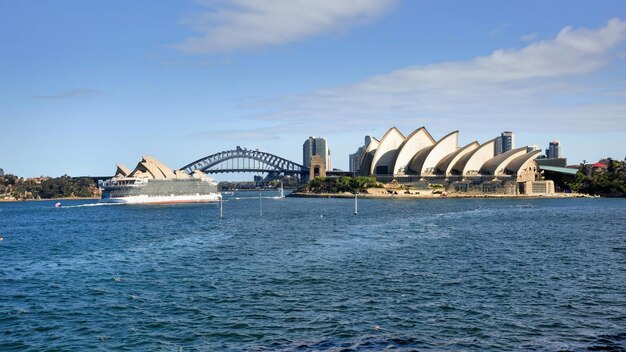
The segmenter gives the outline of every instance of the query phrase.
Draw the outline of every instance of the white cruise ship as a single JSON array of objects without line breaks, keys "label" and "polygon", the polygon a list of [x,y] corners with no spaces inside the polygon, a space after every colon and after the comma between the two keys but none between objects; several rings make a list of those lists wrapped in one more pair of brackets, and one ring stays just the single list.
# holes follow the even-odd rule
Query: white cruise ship
[{"label": "white cruise ship", "polygon": [[118,163],[116,173],[114,177],[104,182],[102,186],[102,195],[100,201],[102,203],[145,204],[163,204],[209,202],[215,202],[221,200],[221,195],[218,190],[217,183],[200,171],[196,170],[190,175],[181,170],[174,171],[157,160],[145,155],[133,171]]}]

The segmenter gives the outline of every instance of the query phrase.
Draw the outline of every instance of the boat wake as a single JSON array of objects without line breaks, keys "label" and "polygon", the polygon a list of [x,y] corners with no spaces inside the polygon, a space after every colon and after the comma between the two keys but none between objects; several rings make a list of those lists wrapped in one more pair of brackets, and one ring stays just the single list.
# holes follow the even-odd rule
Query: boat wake
[{"label": "boat wake", "polygon": [[87,207],[104,206],[123,205],[122,203],[89,203],[89,204],[69,205],[61,205],[60,208],[76,208]]},{"label": "boat wake", "polygon": [[226,202],[232,200],[256,200],[258,201],[260,199],[282,199],[286,197],[276,196],[271,196],[257,197],[253,197],[247,196],[245,197],[237,197],[231,198],[227,200],[223,200]]}]

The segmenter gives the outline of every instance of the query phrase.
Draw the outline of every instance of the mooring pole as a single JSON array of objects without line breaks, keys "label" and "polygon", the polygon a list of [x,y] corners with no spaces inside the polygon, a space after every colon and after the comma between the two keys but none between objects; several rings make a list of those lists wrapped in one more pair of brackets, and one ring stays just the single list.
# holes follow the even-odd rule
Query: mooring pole
[{"label": "mooring pole", "polygon": [[262,206],[262,200],[261,193],[259,193],[259,197],[260,215],[261,216],[263,215]]},{"label": "mooring pole", "polygon": [[357,193],[355,193],[355,196],[354,201],[355,199],[354,208],[354,215],[357,215],[358,213],[357,195]]},{"label": "mooring pole", "polygon": [[224,197],[220,196],[220,219],[223,219],[223,198]]}]

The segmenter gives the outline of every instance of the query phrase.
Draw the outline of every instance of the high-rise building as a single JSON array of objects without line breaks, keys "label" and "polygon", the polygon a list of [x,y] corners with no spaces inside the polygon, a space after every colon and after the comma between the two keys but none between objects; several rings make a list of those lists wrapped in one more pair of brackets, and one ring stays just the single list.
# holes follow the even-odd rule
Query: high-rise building
[{"label": "high-rise building", "polygon": [[0,176],[4,176],[4,171],[1,167],[0,170]]},{"label": "high-rise building", "polygon": [[325,163],[326,169],[328,171],[332,170],[330,151],[328,148],[327,142],[325,138],[317,137],[310,137],[303,143],[303,166],[309,167],[312,155],[319,155]]},{"label": "high-rise building", "polygon": [[548,159],[557,159],[561,158],[561,149],[560,142],[558,141],[552,141],[549,143],[549,147],[546,151],[546,155]]},{"label": "high-rise building", "polygon": [[509,151],[510,150],[515,149],[515,142],[514,133],[511,131],[505,131],[501,133],[502,140],[503,152]]},{"label": "high-rise building", "polygon": [[514,132],[510,131],[503,131],[500,136],[497,137],[495,142],[494,149],[494,155],[498,155],[513,149],[515,148]]},{"label": "high-rise building", "polygon": [[364,141],[364,145],[358,148],[355,153],[349,155],[349,171],[355,174],[359,174],[360,170],[361,162],[364,154],[367,147],[371,141],[371,136],[365,136]]}]

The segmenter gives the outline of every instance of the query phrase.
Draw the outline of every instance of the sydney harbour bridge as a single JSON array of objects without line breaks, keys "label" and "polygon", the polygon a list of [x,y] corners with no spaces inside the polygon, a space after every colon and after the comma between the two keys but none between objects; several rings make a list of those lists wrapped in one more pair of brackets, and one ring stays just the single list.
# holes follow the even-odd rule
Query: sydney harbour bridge
[{"label": "sydney harbour bridge", "polygon": [[[270,153],[259,151],[258,149],[252,150],[237,146],[235,149],[223,151],[201,158],[182,167],[179,169],[191,174],[197,169],[207,174],[228,173],[243,173],[266,174],[265,180],[279,179],[284,176],[291,176],[302,182],[308,180],[309,176],[309,168],[294,162]],[[113,176],[85,176],[99,182],[110,178]]]},{"label": "sydney harbour bridge", "polygon": [[269,178],[276,178],[282,176],[292,176],[300,178],[302,180],[306,180],[309,173],[309,168],[281,157],[268,153],[257,150],[251,150],[237,146],[235,149],[220,152],[201,158],[180,168],[188,173],[198,170],[208,174],[221,173],[251,173],[262,174],[267,173]]}]

